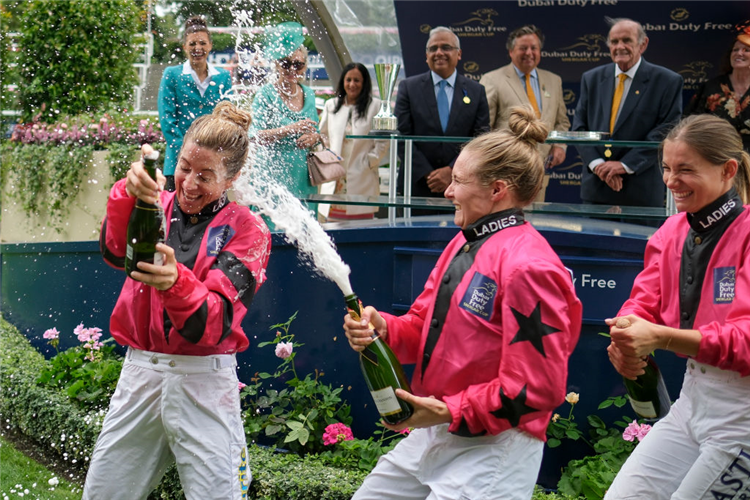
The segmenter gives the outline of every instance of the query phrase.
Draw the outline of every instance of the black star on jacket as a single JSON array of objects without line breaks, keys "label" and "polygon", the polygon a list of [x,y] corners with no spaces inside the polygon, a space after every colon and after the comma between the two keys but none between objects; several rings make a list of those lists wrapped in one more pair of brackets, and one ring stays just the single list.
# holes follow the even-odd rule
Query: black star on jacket
[{"label": "black star on jacket", "polygon": [[553,333],[559,333],[560,330],[543,323],[541,319],[541,302],[538,302],[534,309],[528,317],[522,313],[511,307],[511,310],[517,321],[519,328],[517,333],[510,343],[511,344],[523,341],[529,341],[533,346],[542,356],[546,357],[542,338]]},{"label": "black star on jacket", "polygon": [[516,427],[519,425],[521,418],[525,415],[539,410],[530,406],[526,405],[527,393],[527,387],[526,384],[515,398],[511,398],[506,395],[502,387],[500,389],[500,396],[502,404],[502,408],[489,412],[497,418],[507,419],[512,427]]},{"label": "black star on jacket", "polygon": [[[446,404],[453,418],[448,431],[460,436],[497,435],[509,429],[518,429],[543,441],[552,411],[563,402],[567,389],[568,358],[577,341],[581,323],[581,306],[575,295],[572,279],[545,239],[528,223],[519,224],[520,214],[509,211],[491,215],[466,228],[449,243],[429,277],[423,291],[406,314],[398,317],[382,312],[388,324],[387,341],[402,363],[416,363],[411,389],[416,396],[433,396]],[[544,356],[530,340],[529,328],[523,324],[534,318],[533,309],[539,306],[539,324],[555,326],[553,334],[540,325],[537,335],[544,345]],[[521,319],[514,311],[524,313]]]}]

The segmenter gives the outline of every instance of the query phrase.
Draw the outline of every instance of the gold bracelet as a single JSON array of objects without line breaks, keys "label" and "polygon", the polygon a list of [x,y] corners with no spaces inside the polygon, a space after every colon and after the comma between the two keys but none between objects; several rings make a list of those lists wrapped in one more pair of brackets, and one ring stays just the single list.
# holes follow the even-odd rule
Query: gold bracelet
[{"label": "gold bracelet", "polygon": [[669,347],[673,338],[674,335],[671,335],[665,347],[665,350],[669,350]]}]

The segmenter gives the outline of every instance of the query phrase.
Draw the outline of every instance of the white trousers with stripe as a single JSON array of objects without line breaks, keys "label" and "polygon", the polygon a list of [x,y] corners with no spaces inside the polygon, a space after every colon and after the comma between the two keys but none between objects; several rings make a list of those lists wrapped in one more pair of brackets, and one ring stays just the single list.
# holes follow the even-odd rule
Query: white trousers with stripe
[{"label": "white trousers with stripe", "polygon": [[725,370],[699,363],[691,359],[688,363],[680,396],[666,417],[659,421],[629,457],[605,496],[605,500],[634,499],[711,500],[750,499],[750,377],[740,377],[739,373]]},{"label": "white trousers with stripe", "polygon": [[241,416],[235,355],[190,356],[170,355],[130,349],[127,353],[119,381],[94,450],[84,489],[83,500],[130,500],[145,499],[158,484],[169,465],[176,462],[182,485],[187,499],[246,500],[251,477]]},{"label": "white trousers with stripe", "polygon": [[380,458],[377,465],[354,496],[352,500],[479,500],[529,500],[533,493],[542,458],[543,442],[521,431],[512,429],[495,436],[459,437],[447,432],[448,424],[422,429],[417,429],[404,439],[388,454]]}]

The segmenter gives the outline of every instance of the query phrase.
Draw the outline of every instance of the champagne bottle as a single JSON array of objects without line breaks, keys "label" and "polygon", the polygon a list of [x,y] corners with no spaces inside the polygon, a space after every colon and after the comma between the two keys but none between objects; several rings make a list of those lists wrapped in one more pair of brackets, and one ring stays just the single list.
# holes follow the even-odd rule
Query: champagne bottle
[{"label": "champagne bottle", "polygon": [[[395,396],[395,389],[402,389],[411,393],[410,388],[402,367],[392,350],[375,331],[372,337],[374,341],[367,346],[360,354],[359,361],[366,383],[381,416],[386,423],[394,425],[410,417],[414,411],[412,405]],[[351,317],[356,320],[360,320],[361,312],[361,305],[356,294],[345,295],[345,300]]]},{"label": "champagne bottle", "polygon": [[646,359],[647,364],[644,369],[645,373],[638,376],[636,380],[623,379],[631,405],[636,414],[642,418],[649,420],[657,420],[666,416],[670,409],[671,403],[667,389],[660,370],[653,357],[649,356]]},{"label": "champagne bottle", "polygon": [[[150,204],[138,199],[129,219],[127,230],[127,240],[125,262],[125,271],[129,277],[133,271],[141,271],[137,267],[137,263],[142,261],[159,265],[163,265],[163,255],[155,249],[156,243],[165,243],[165,218],[163,209],[160,203]],[[152,179],[156,180],[156,165],[159,155],[159,151],[154,151],[143,158],[144,167]]]},{"label": "champagne bottle", "polygon": [[[645,360],[647,364],[644,368],[645,373],[639,376],[634,380],[623,378],[624,382],[632,408],[639,417],[649,420],[657,420],[663,418],[670,411],[671,401],[659,367],[652,356],[647,356]],[[616,323],[617,328],[626,328],[630,326],[630,322],[624,318],[619,318]]]}]

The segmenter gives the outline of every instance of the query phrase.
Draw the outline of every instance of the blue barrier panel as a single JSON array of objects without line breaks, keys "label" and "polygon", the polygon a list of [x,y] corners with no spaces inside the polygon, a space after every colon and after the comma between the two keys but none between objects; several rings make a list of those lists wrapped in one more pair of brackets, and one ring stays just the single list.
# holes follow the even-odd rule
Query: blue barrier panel
[{"label": "blue barrier panel", "polygon": [[[318,369],[324,373],[322,381],[346,388],[342,394],[352,405],[354,434],[364,437],[373,430],[377,415],[359,370],[357,355],[349,347],[342,329],[345,309],[342,292],[332,283],[317,276],[299,262],[296,249],[275,234],[267,281],[260,289],[243,324],[252,346],[238,356],[240,380],[247,382],[257,372],[274,370],[279,363],[271,346],[257,349],[257,343],[272,339],[271,325],[284,322],[297,310],[298,315],[290,330],[302,344],[295,361],[300,376]],[[596,411],[598,404],[607,397],[625,393],[621,380],[607,360],[606,349],[608,340],[597,333],[606,330],[602,319],[614,315],[628,294],[634,278],[642,265],[643,249],[652,229],[627,224],[570,217],[528,214],[527,218],[538,228],[572,271],[584,308],[584,325],[580,341],[570,361],[568,390],[580,393],[581,399],[576,412],[579,422],[585,426],[585,416]],[[124,273],[107,266],[99,255],[97,242],[4,244],[0,246],[0,305],[4,318],[19,328],[47,356],[54,354],[42,338],[43,331],[54,326],[61,331],[61,348],[78,344],[71,331],[80,323],[108,330],[109,316],[124,280]],[[448,215],[388,225],[386,221],[332,226],[329,231],[343,260],[352,267],[351,284],[364,303],[386,311],[403,313],[419,292],[444,246],[458,232]],[[566,461],[582,456],[587,450],[567,443],[560,448],[546,451],[539,483],[553,488]],[[664,371],[672,398],[677,397],[685,362],[667,353],[659,353],[658,361]],[[605,420],[633,412],[628,408],[599,412]],[[558,412],[567,414],[567,405]]]}]

